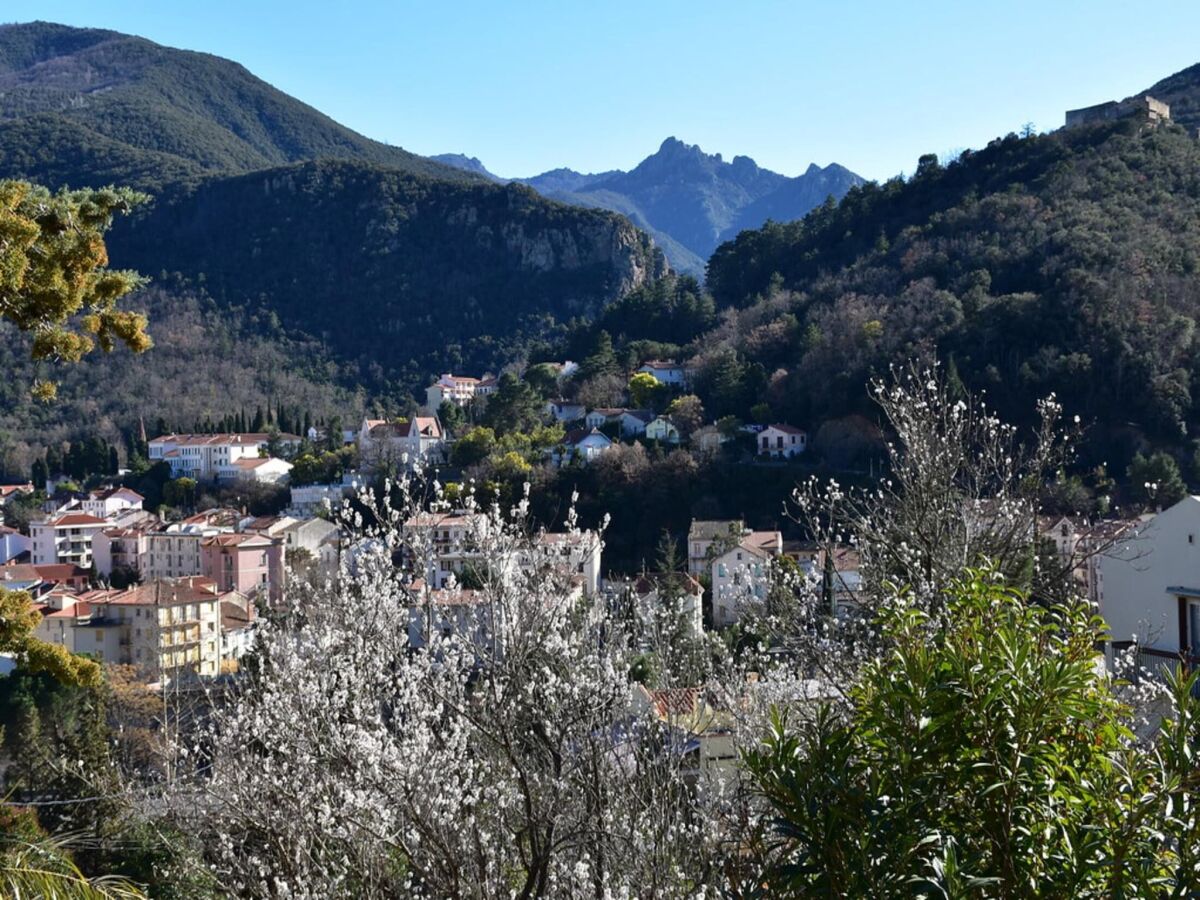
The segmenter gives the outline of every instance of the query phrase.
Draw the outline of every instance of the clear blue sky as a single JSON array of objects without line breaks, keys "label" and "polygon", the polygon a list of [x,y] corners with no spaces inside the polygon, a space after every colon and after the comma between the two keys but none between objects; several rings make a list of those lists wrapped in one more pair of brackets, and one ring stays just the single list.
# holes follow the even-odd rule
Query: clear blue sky
[{"label": "clear blue sky", "polygon": [[528,175],[561,165],[585,171],[632,167],[670,134],[727,157],[742,153],[786,175],[835,160],[872,179],[912,170],[919,154],[975,147],[1031,121],[1040,131],[1059,126],[1064,109],[1125,96],[1200,60],[1200,4],[1193,0],[1133,4],[1104,0],[1034,0],[930,2],[771,2],[767,0],[553,0],[309,2],[305,0],[206,0],[185,3],[159,0],[3,0],[0,21],[42,19],[136,33],[164,44],[215,53],[239,61],[262,78],[371,137],[421,153],[465,152],[501,175]]}]

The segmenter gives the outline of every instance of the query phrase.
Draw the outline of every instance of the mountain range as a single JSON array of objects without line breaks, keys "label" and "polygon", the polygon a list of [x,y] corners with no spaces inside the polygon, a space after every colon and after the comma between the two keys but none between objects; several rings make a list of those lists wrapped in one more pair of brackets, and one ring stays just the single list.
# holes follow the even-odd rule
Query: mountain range
[{"label": "mountain range", "polygon": [[[608,303],[666,271],[665,260],[646,235],[619,214],[555,202],[520,184],[501,184],[364,137],[257,78],[239,64],[207,54],[171,49],[133,35],[39,23],[0,26],[0,177],[30,179],[53,187],[129,185],[153,194],[153,202],[115,224],[107,242],[112,263],[152,276],[159,322],[172,294],[195,304],[213,332],[244,335],[255,328],[306,349],[300,355],[270,354],[290,369],[227,393],[194,383],[178,405],[191,409],[193,396],[205,398],[196,415],[262,403],[282,380],[310,385],[300,394],[332,397],[345,387],[358,390],[358,409],[366,391],[380,407],[396,410],[434,374],[448,369],[495,370],[560,333],[571,318],[594,316]],[[67,379],[54,412],[33,414],[19,402],[33,373],[15,362],[0,390],[0,430],[18,442],[67,434],[107,402],[89,395],[88,380]],[[152,380],[203,349],[186,329],[150,327],[159,344],[141,360],[142,377]],[[135,384],[117,379],[108,389],[150,398]],[[99,355],[86,363],[99,371],[110,362]],[[196,372],[219,373],[197,357]],[[146,408],[147,419],[165,410]]]},{"label": "mountain range", "polygon": [[669,136],[656,151],[628,172],[616,170],[588,175],[564,167],[526,178],[506,179],[489,172],[479,159],[461,154],[442,154],[431,159],[504,184],[514,181],[531,186],[546,197],[573,204],[617,211],[651,234],[675,270],[703,276],[706,261],[718,245],[745,229],[759,227],[768,220],[787,221],[799,219],[831,197],[836,201],[864,180],[836,162],[823,168],[812,165],[800,176],[788,177],[760,167],[748,156],[736,156],[727,163],[720,154],[707,154],[700,148]]},{"label": "mountain range", "polygon": [[[110,440],[141,417],[173,416],[180,427],[286,397],[320,415],[401,412],[431,375],[450,369],[479,372],[526,359],[585,354],[603,327],[623,354],[662,353],[690,358],[708,415],[739,415],[765,404],[772,419],[813,427],[851,412],[867,412],[863,382],[913,355],[942,359],[953,376],[1012,419],[1050,392],[1094,425],[1091,461],[1120,475],[1135,452],[1164,448],[1200,476],[1191,436],[1200,428],[1200,186],[1200,65],[1175,74],[1146,89],[1172,106],[1172,122],[1153,127],[1133,118],[1039,135],[1008,135],[946,163],[925,155],[911,177],[865,183],[837,165],[788,179],[739,156],[729,162],[672,138],[632,170],[585,174],[562,168],[527,179],[499,179],[472,157],[425,158],[356,134],[228,61],[111,32],[35,23],[0,27],[0,176],[29,178],[55,187],[127,184],[153,193],[153,202],[114,226],[108,244],[114,265],[139,269],[154,280],[131,304],[149,310],[156,347],[135,363],[121,351],[72,368],[53,407],[32,406],[27,387],[39,373],[29,361],[26,340],[0,324],[0,469],[21,472],[37,448],[95,426]],[[707,292],[693,279],[668,279],[664,250],[682,272],[705,270]]]}]

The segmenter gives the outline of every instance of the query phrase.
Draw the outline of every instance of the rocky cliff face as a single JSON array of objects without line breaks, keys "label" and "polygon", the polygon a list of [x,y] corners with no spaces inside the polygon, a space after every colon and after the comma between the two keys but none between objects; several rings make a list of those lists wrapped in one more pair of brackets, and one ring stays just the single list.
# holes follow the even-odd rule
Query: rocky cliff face
[{"label": "rocky cliff face", "polygon": [[[672,137],[665,140],[657,151],[628,172],[614,171],[587,175],[564,167],[516,181],[528,185],[545,196],[573,204],[619,212],[652,235],[674,269],[702,276],[707,258],[717,246],[741,230],[759,228],[766,220],[787,221],[801,218],[831,195],[837,200],[863,179],[839,165],[811,166],[801,176],[789,177],[762,168],[750,157],[738,155],[730,161]],[[501,181],[477,159],[457,154],[446,154],[432,159]]]},{"label": "rocky cliff face", "polygon": [[437,367],[493,368],[530,339],[570,317],[595,315],[607,302],[667,271],[662,254],[626,219],[606,211],[572,207],[549,201],[525,186],[439,182],[365,164],[322,161],[209,181],[168,194],[148,213],[117,228],[111,241],[114,257],[147,272],[179,272],[204,285],[221,305],[262,307],[276,315],[283,329],[324,337],[334,354],[376,368],[384,378],[420,382]]}]

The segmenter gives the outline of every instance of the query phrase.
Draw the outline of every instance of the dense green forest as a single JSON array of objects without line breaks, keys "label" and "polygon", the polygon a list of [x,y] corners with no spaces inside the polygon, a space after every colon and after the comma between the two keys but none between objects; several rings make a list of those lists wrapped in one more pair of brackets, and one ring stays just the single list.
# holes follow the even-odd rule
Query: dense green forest
[{"label": "dense green forest", "polygon": [[[342,386],[356,382],[358,374],[329,358],[315,341],[290,338],[269,314],[242,309],[223,309],[201,292],[180,288],[166,289],[155,286],[134,295],[128,307],[148,313],[155,347],[137,356],[122,348],[76,365],[47,367],[30,361],[29,339],[8,324],[0,324],[0,370],[7,376],[0,380],[0,474],[23,477],[44,448],[85,437],[101,437],[115,444],[134,432],[141,418],[152,431],[160,417],[181,427],[285,401],[320,418],[342,417],[349,422],[377,398]],[[49,374],[60,381],[57,400],[50,405],[36,401],[29,392],[34,379]],[[398,413],[400,409],[375,406],[376,411]]]},{"label": "dense green forest", "polygon": [[[157,417],[163,404],[182,407],[178,421],[216,419],[290,389],[315,416],[336,404],[356,415],[368,391],[374,410],[401,412],[437,371],[495,369],[562,337],[568,319],[593,316],[608,302],[666,271],[661,254],[628,221],[613,213],[565,206],[518,185],[504,186],[357,135],[222,58],[171,49],[115,32],[36,23],[0,26],[0,178],[23,178],[55,188],[122,184],[148,191],[154,199],[108,235],[111,264],[150,276],[155,289],[134,301],[149,310],[155,346],[135,364],[149,386],[139,390],[128,355],[97,356],[73,371],[35,372],[21,357],[23,342],[10,340],[0,421],[10,466],[32,447],[101,429],[129,428],[139,413]],[[63,381],[63,403],[34,410],[26,397],[35,375]]]},{"label": "dense green forest", "polygon": [[178,272],[203,286],[223,307],[247,305],[276,316],[285,329],[315,336],[333,357],[361,366],[365,384],[374,391],[419,390],[434,371],[490,369],[518,358],[527,341],[543,338],[571,316],[593,317],[609,301],[664,270],[661,258],[645,236],[614,214],[553,204],[523,186],[441,182],[365,163],[324,160],[209,181],[163,194],[150,212],[118,223],[109,242],[113,257],[146,273]]},{"label": "dense green forest", "polygon": [[365,138],[252,75],[241,65],[212,55],[164,47],[143,38],[100,29],[83,29],[43,22],[0,26],[0,119],[20,119],[40,114],[47,120],[59,119],[59,131],[76,124],[132,148],[168,155],[211,171],[247,171],[306,159],[333,158],[364,160],[448,180],[469,180],[472,176],[400,149]]},{"label": "dense green forest", "polygon": [[[38,24],[0,28],[0,174],[75,185],[121,182],[153,191],[154,203],[113,228],[111,259],[151,276],[157,289],[145,300],[159,346],[138,362],[151,384],[191,377],[184,420],[234,411],[213,407],[229,396],[235,408],[267,401],[290,378],[315,414],[341,403],[402,409],[438,370],[484,371],[524,360],[586,358],[611,338],[617,369],[653,355],[689,359],[707,418],[788,421],[851,446],[871,429],[867,379],[912,356],[942,359],[949,373],[1013,420],[1030,416],[1036,399],[1052,392],[1089,428],[1083,460],[1122,475],[1136,453],[1166,448],[1191,476],[1197,409],[1195,322],[1200,310],[1200,145],[1183,124],[1147,128],[1134,121],[1001,138],[949,161],[924,156],[911,177],[861,185],[798,221],[743,231],[715,251],[704,284],[666,273],[661,253],[620,215],[549,202],[524,186],[498,184],[360,137],[260,81],[234,63],[117,34]],[[65,438],[94,421],[122,426],[136,411],[157,416],[158,392],[128,390],[130,361],[119,353],[65,374],[63,406],[53,411],[31,409],[20,393],[35,374],[11,341],[6,421],[9,447]],[[1189,124],[1200,92],[1200,68],[1192,67],[1151,87]],[[208,343],[187,330],[197,322]],[[162,402],[183,402],[163,388]]]},{"label": "dense green forest", "polygon": [[912,178],[855,187],[839,205],[827,204],[802,221],[744,232],[718,249],[709,263],[708,282],[723,322],[694,345],[703,380],[733,359],[743,366],[776,417],[808,426],[868,408],[863,382],[905,357],[938,355],[970,389],[986,391],[990,402],[1009,418],[1028,417],[1036,399],[1052,392],[1090,427],[1089,444],[1096,458],[1122,467],[1145,444],[1168,446],[1186,454],[1198,419],[1195,324],[1200,308],[1200,144],[1181,126],[1148,128],[1131,121],[1003,139],[944,164],[924,156]]}]

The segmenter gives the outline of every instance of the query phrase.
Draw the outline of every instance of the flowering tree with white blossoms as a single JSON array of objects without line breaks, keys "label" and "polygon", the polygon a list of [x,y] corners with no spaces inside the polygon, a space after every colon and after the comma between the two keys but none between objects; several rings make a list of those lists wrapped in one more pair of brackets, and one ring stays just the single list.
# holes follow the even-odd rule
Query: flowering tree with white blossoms
[{"label": "flowering tree with white blossoms", "polygon": [[[1072,458],[1070,435],[1060,422],[1061,410],[1052,397],[1040,403],[1038,424],[1026,434],[999,419],[977,396],[956,396],[940,372],[914,363],[893,371],[890,381],[874,380],[869,388],[891,437],[886,446],[885,475],[867,488],[848,488],[833,480],[811,479],[797,486],[788,512],[811,538],[817,550],[815,562],[806,569],[776,565],[768,603],[744,602],[747,627],[810,674],[837,690],[850,684],[861,666],[880,652],[879,618],[903,592],[904,602],[935,613],[946,591],[969,567],[987,565],[1035,596],[1060,600],[1070,594],[1071,575],[1083,559],[1050,559],[1039,553],[1038,513],[1048,477]],[[855,560],[853,584],[846,583],[837,561],[848,554]]]},{"label": "flowering tree with white blossoms", "polygon": [[[564,564],[562,545],[526,531],[524,507],[510,513],[466,507],[469,532],[454,552],[473,561],[477,587],[433,589],[429,574],[446,555],[446,530],[422,525],[447,511],[439,503],[420,511],[404,483],[392,492],[401,502],[377,504],[371,525],[360,520],[337,576],[293,595],[261,633],[254,675],[213,712],[209,726],[188,751],[194,770],[171,791],[173,813],[204,842],[219,879],[239,896],[621,897],[709,895],[719,891],[724,837],[704,805],[719,802],[719,792],[695,791],[687,773],[684,734],[630,708],[629,651],[622,630],[582,591],[576,566]],[[599,538],[567,523],[575,549]],[[455,628],[443,612],[454,606]]]}]

